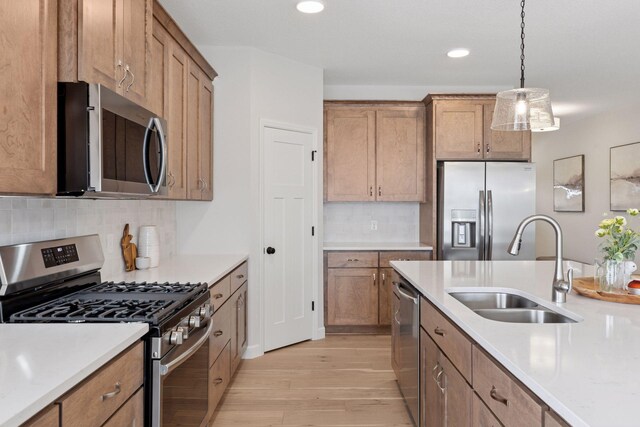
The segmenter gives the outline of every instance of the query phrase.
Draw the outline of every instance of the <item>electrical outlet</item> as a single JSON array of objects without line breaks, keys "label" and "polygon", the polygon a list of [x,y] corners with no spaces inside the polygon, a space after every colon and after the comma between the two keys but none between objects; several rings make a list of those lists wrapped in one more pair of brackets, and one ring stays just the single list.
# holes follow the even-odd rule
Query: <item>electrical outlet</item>
[{"label": "electrical outlet", "polygon": [[377,231],[378,227],[378,223],[377,220],[371,220],[371,224],[370,227],[372,231]]}]

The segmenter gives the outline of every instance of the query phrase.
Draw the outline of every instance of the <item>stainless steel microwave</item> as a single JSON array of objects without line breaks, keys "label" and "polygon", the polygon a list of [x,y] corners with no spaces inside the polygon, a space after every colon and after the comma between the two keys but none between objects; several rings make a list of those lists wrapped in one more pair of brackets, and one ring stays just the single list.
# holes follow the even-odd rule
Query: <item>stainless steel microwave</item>
[{"label": "stainless steel microwave", "polygon": [[167,158],[167,128],[164,120],[126,98],[99,84],[77,83],[58,83],[58,194],[69,196],[125,198],[139,198],[167,194],[166,180]]}]

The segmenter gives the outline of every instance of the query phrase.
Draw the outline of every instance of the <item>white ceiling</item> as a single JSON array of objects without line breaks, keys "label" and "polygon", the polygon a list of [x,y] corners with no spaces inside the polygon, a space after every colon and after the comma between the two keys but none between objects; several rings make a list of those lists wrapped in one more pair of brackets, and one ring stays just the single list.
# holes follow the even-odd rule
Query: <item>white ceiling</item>
[{"label": "white ceiling", "polygon": [[[520,2],[516,0],[325,0],[326,11],[315,15],[305,15],[295,11],[296,0],[160,0],[185,32],[197,45],[234,46],[250,46],[324,69],[325,85],[399,85],[470,89],[477,93],[478,88],[510,88],[519,84],[519,50]],[[526,7],[526,86],[550,88],[555,114],[567,120],[638,103],[640,84],[640,0],[529,0]],[[445,53],[453,47],[467,47],[472,53],[467,58],[452,60]]]}]

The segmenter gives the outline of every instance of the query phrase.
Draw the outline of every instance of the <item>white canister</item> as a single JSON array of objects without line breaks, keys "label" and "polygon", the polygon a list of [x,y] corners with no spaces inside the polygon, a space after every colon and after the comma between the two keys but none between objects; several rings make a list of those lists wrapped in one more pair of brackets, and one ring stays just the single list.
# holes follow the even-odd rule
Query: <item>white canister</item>
[{"label": "white canister", "polygon": [[139,231],[138,246],[138,255],[141,257],[146,257],[150,259],[149,268],[158,267],[159,263],[159,250],[160,244],[156,225],[145,225],[140,227]]}]

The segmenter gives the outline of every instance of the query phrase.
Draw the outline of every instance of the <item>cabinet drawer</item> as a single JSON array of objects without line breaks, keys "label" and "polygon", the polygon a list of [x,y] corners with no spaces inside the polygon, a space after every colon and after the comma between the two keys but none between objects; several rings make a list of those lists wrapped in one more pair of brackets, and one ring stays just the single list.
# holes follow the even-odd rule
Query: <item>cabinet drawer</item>
[{"label": "cabinet drawer", "polygon": [[505,426],[542,425],[542,406],[514,379],[478,348],[473,347],[473,382],[474,388],[480,397]]},{"label": "cabinet drawer", "polygon": [[245,262],[238,267],[230,274],[231,284],[231,294],[235,293],[236,290],[240,288],[240,286],[248,280],[248,264],[249,263]]},{"label": "cabinet drawer", "polygon": [[144,389],[140,388],[102,427],[119,427],[123,426],[142,427],[144,424]]},{"label": "cabinet drawer", "polygon": [[421,325],[446,355],[447,357],[461,373],[470,384],[472,377],[471,378],[472,357],[471,353],[472,345],[469,339],[440,313],[433,305],[423,298],[421,298],[420,321]]},{"label": "cabinet drawer", "polygon": [[501,427],[502,425],[498,420],[478,396],[476,393],[473,393],[472,414],[472,427]]},{"label": "cabinet drawer", "polygon": [[232,304],[231,301],[225,304],[218,310],[214,314],[211,321],[213,322],[213,330],[210,339],[209,366],[213,364],[215,360],[219,357],[220,353],[227,344],[231,337],[231,309]]},{"label": "cabinet drawer", "polygon": [[217,282],[210,290],[211,299],[210,299],[213,312],[217,311],[227,300],[231,294],[231,279],[229,275]]},{"label": "cabinet drawer", "polygon": [[329,268],[359,267],[378,267],[378,252],[329,252],[327,256],[327,264]]},{"label": "cabinet drawer", "polygon": [[570,425],[563,420],[560,416],[551,411],[546,411],[544,414],[544,427],[570,427]]},{"label": "cabinet drawer", "polygon": [[61,407],[61,424],[65,426],[84,426],[91,425],[98,426],[103,424],[143,383],[143,343],[140,342],[123,353],[84,382],[59,400]]},{"label": "cabinet drawer", "polygon": [[59,427],[59,410],[57,405],[51,405],[46,408],[23,424],[22,423],[22,427]]},{"label": "cabinet drawer", "polygon": [[230,360],[231,356],[230,351],[230,344],[227,344],[214,364],[209,371],[209,413],[212,414],[219,402],[227,387],[231,377],[231,371]]},{"label": "cabinet drawer", "polygon": [[432,260],[432,251],[387,251],[379,253],[379,263],[381,268],[391,267],[390,261],[402,261],[425,260]]}]

